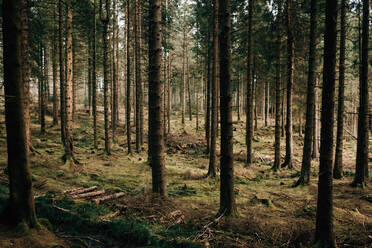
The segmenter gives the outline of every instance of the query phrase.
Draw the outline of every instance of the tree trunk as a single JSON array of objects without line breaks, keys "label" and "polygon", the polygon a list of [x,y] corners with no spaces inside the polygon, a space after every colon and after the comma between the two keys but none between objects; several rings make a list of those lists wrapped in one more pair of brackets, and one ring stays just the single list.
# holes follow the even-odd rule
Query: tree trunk
[{"label": "tree trunk", "polygon": [[208,172],[207,176],[214,177],[216,176],[217,169],[216,168],[216,147],[217,125],[218,127],[217,118],[217,105],[218,107],[217,98],[218,98],[217,93],[217,80],[218,76],[217,72],[218,66],[218,28],[219,30],[218,21],[218,12],[219,14],[218,0],[214,0],[213,5],[213,55],[212,78],[212,92],[211,125],[210,136],[211,140],[210,142],[209,165]]},{"label": "tree trunk", "polygon": [[110,77],[109,52],[108,29],[109,22],[110,18],[110,10],[111,0],[105,0],[105,12],[103,9],[102,3],[100,0],[100,18],[103,25],[103,34],[102,38],[103,42],[103,55],[104,89],[104,120],[105,142],[105,153],[109,155],[111,154],[110,135],[110,122],[109,117],[110,119],[109,97]]},{"label": "tree trunk", "polygon": [[[313,139],[312,158],[314,159],[319,157],[319,147],[320,137],[319,122],[320,118],[319,116],[320,112],[319,105],[319,100],[318,91],[317,87],[319,86],[318,79],[319,78],[315,77],[314,93],[314,114],[313,119],[314,117],[313,123],[314,121],[313,130]],[[315,67],[314,70],[315,72]]]},{"label": "tree trunk", "polygon": [[113,95],[112,104],[112,120],[111,118],[112,127],[111,125],[112,131],[112,140],[115,141],[118,116],[118,86],[119,82],[118,80],[117,61],[118,63],[117,56],[117,38],[118,40],[116,28],[117,30],[117,5],[116,0],[113,0],[113,13],[112,34],[112,87],[112,97]]},{"label": "tree trunk", "polygon": [[240,73],[238,73],[237,80],[237,98],[236,102],[237,108],[238,121],[241,121],[240,110],[240,86],[241,88],[240,81]]},{"label": "tree trunk", "polygon": [[[53,126],[57,126],[58,124],[58,102],[57,75],[57,52],[58,54],[57,47],[57,28],[55,28],[53,32],[53,41],[52,56],[52,60],[53,80]],[[54,11],[54,19],[56,22],[56,14]]]},{"label": "tree trunk", "polygon": [[[65,133],[66,137],[65,144],[65,153],[64,158],[66,162],[72,161],[73,157],[73,145],[72,128],[73,114],[72,116],[73,90],[73,59],[72,36],[72,0],[67,0],[67,36],[66,40],[67,58],[67,64],[66,68],[67,72],[67,77],[65,90],[66,102],[65,109],[66,115],[66,129]],[[62,67],[64,64],[62,62]]]},{"label": "tree trunk", "polygon": [[126,74],[127,79],[126,98],[127,96],[126,107],[126,123],[127,131],[126,129],[127,135],[127,140],[128,154],[132,154],[131,143],[131,70],[130,49],[130,20],[130,1],[127,1],[127,53],[127,76]]},{"label": "tree trunk", "polygon": [[92,101],[93,121],[94,142],[94,148],[96,149],[98,148],[97,139],[97,86],[96,77],[97,79],[96,72],[96,4],[96,0],[94,0],[93,15],[93,44],[92,67],[93,65],[92,72]]},{"label": "tree trunk", "polygon": [[186,50],[186,17],[184,12],[184,17],[183,38],[182,53],[182,66],[183,80],[181,86],[181,121],[183,129],[185,128],[185,97],[186,79],[186,55],[187,57]]},{"label": "tree trunk", "polygon": [[142,82],[141,59],[141,40],[140,33],[141,17],[139,13],[140,4],[139,0],[135,0],[135,20],[134,24],[135,36],[135,43],[136,77],[136,152],[139,153],[142,149],[142,144],[141,140],[143,140],[143,125],[141,125],[141,115],[143,115],[143,103]]},{"label": "tree trunk", "polygon": [[282,4],[281,0],[277,0],[278,11],[277,18],[277,59],[276,69],[275,88],[276,93],[275,106],[275,140],[274,149],[275,155],[273,168],[271,168],[275,171],[279,169],[280,161],[280,128],[281,108],[280,110],[281,104],[281,77],[280,68],[281,46],[281,27],[280,29],[281,23],[281,12]]},{"label": "tree trunk", "polygon": [[221,92],[220,101],[221,125],[221,154],[220,163],[221,169],[220,182],[220,206],[219,213],[227,216],[236,215],[237,213],[234,194],[234,183],[233,179],[234,175],[233,164],[233,134],[232,111],[232,94],[231,71],[231,4],[230,0],[219,0],[219,18],[220,34],[219,38],[220,74],[220,88]]},{"label": "tree trunk", "polygon": [[368,53],[369,31],[369,0],[363,0],[363,9],[362,32],[361,59],[360,71],[359,84],[359,102],[358,125],[358,138],[357,143],[356,166],[356,171],[352,186],[364,186],[368,177],[368,157],[369,135],[369,125],[368,96],[369,92],[368,91]]},{"label": "tree trunk", "polygon": [[[206,60],[207,66],[207,77],[206,81],[207,85],[206,90],[206,112],[205,125],[206,139],[207,145],[206,149],[207,155],[210,151],[210,133],[211,125],[210,121],[211,117],[211,83],[212,85],[211,78],[211,70],[210,66],[211,56],[211,52],[209,46],[207,48],[207,62]],[[210,31],[208,28],[208,43],[210,40]]]},{"label": "tree trunk", "polygon": [[284,163],[283,162],[282,167],[287,167],[292,170],[293,166],[292,164],[293,156],[293,141],[292,126],[293,128],[292,119],[292,91],[294,72],[294,40],[292,32],[291,21],[291,0],[287,0],[286,4],[287,12],[286,18],[287,34],[287,94],[286,101],[287,99],[286,109],[287,107],[286,116],[286,155]]},{"label": "tree trunk", "polygon": [[342,0],[341,5],[341,23],[340,46],[339,71],[339,90],[338,94],[337,125],[336,149],[334,165],[333,175],[335,179],[341,179],[343,175],[343,155],[344,125],[344,92],[345,70],[345,51],[346,29],[346,4],[347,4],[346,0]]},{"label": "tree trunk", "polygon": [[65,84],[66,86],[65,77],[65,59],[64,38],[64,4],[63,0],[59,0],[59,64],[60,70],[59,74],[60,80],[60,106],[61,128],[61,139],[65,149],[66,151],[66,95]]},{"label": "tree trunk", "polygon": [[246,165],[249,166],[252,164],[253,160],[252,156],[252,152],[253,126],[253,85],[252,68],[253,64],[252,47],[252,34],[253,4],[253,0],[249,0],[248,3],[249,4],[248,9],[248,41],[247,54],[248,52],[247,61],[247,97],[246,102],[247,100],[246,111],[246,140],[247,150]]},{"label": "tree trunk", "polygon": [[72,91],[72,120],[74,121],[76,120],[77,98],[77,89],[78,85],[77,78],[77,67],[76,62],[77,64],[76,57],[76,44],[77,43],[73,42],[72,51]]},{"label": "tree trunk", "polygon": [[88,84],[88,110],[89,118],[92,114],[92,56],[91,58],[92,51],[91,44],[92,46],[91,37],[88,37]]},{"label": "tree trunk", "polygon": [[331,0],[326,0],[326,7],[325,29],[324,40],[324,53],[323,76],[322,104],[321,119],[321,136],[320,159],[319,177],[318,186],[318,194],[315,239],[315,247],[336,247],[333,226],[333,182],[332,171],[333,149],[334,141],[333,143],[334,115],[335,79],[336,50],[337,40],[337,1]]},{"label": "tree trunk", "polygon": [[158,193],[162,196],[166,196],[165,164],[164,157],[164,142],[162,128],[162,113],[161,102],[162,104],[161,95],[162,91],[161,72],[162,44],[161,21],[161,0],[149,0],[149,64],[149,141],[149,152],[150,164],[152,168],[152,188],[154,193]]},{"label": "tree trunk", "polygon": [[28,30],[28,20],[27,13],[29,9],[26,0],[3,0],[2,4],[3,22],[3,52],[4,82],[5,104],[5,116],[7,136],[8,167],[9,183],[9,198],[7,206],[0,215],[0,221],[6,224],[23,228],[35,228],[39,227],[35,212],[31,175],[29,165],[27,134],[26,130],[27,126],[25,119],[25,107],[27,107],[24,103],[25,96],[24,87],[24,70],[29,70],[23,66],[28,66],[28,62],[23,60],[28,59],[25,53],[28,49],[24,50],[28,44],[23,40],[24,36],[23,30]]},{"label": "tree trunk", "polygon": [[188,98],[189,116],[189,120],[192,121],[192,110],[191,95],[190,78],[190,69],[189,60],[188,43],[188,39],[186,39],[186,60],[187,78],[187,88]]},{"label": "tree trunk", "polygon": [[311,156],[314,134],[313,135],[314,130],[315,120],[314,118],[315,114],[315,83],[316,43],[317,17],[317,0],[311,0],[310,20],[309,49],[308,75],[307,88],[306,120],[305,127],[305,134],[303,152],[301,171],[300,177],[294,186],[303,185],[308,185],[310,182]]}]

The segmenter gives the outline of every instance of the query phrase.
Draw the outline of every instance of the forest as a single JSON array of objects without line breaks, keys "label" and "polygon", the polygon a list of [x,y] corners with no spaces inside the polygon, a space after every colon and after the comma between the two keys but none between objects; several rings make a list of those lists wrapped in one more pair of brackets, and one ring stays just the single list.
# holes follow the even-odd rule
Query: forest
[{"label": "forest", "polygon": [[174,247],[301,248],[372,247],[372,134],[372,105],[369,100],[372,93],[371,15],[370,0],[28,0],[0,0],[0,248],[75,248]]}]

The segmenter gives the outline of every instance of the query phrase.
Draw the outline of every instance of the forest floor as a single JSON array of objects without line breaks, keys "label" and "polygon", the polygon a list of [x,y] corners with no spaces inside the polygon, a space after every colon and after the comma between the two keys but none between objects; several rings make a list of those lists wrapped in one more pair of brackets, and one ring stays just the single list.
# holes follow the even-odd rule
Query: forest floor
[{"label": "forest floor", "polygon": [[[259,127],[255,134],[253,146],[256,161],[250,168],[244,165],[244,154],[245,124],[236,120],[234,127],[235,176],[234,180],[236,200],[239,218],[220,218],[216,216],[219,206],[219,178],[205,178],[208,167],[208,156],[205,151],[204,131],[200,114],[200,130],[195,132],[195,120],[191,121],[187,119],[185,129],[181,125],[179,116],[173,115],[171,125],[172,132],[167,138],[166,157],[168,200],[162,200],[151,194],[151,169],[147,162],[146,143],[147,135],[145,135],[145,149],[138,154],[127,155],[127,150],[123,122],[120,122],[112,147],[112,155],[108,156],[103,151],[103,122],[101,112],[98,125],[99,150],[93,150],[93,129],[88,115],[82,111],[78,113],[73,132],[76,158],[80,163],[73,168],[65,167],[62,161],[63,149],[61,144],[59,126],[51,127],[51,118],[47,116],[47,134],[39,135],[39,125],[32,124],[32,133],[33,145],[37,152],[31,155],[31,171],[33,175],[34,192],[38,217],[49,219],[48,227],[55,234],[57,242],[39,243],[28,247],[224,247],[309,247],[314,236],[317,194],[318,160],[313,160],[311,186],[292,188],[293,183],[298,179],[300,169],[303,139],[296,133],[294,139],[294,170],[282,169],[277,172],[271,170],[273,159],[273,127]],[[334,201],[335,231],[338,247],[372,247],[372,193],[370,184],[363,189],[349,187],[354,174],[356,145],[354,140],[346,139],[344,152],[344,179],[334,181]],[[6,149],[4,115],[0,114],[0,190],[0,210],[7,198]],[[82,187],[86,188],[96,186],[96,191],[106,190],[104,195],[121,192],[125,193],[122,197],[97,203],[90,198],[74,199],[63,191]],[[17,246],[16,238],[7,236],[0,228],[0,247],[26,247],[21,245]],[[281,151],[284,159],[285,143],[283,137]],[[33,124],[37,122],[37,116],[32,115]]]}]

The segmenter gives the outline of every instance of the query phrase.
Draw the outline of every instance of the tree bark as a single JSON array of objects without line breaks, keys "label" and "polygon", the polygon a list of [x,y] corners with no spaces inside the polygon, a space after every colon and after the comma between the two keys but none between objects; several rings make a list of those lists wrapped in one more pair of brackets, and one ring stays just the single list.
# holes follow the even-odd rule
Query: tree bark
[{"label": "tree bark", "polygon": [[110,10],[111,0],[105,0],[105,12],[103,9],[102,0],[100,0],[100,19],[103,24],[103,34],[102,38],[103,42],[103,64],[104,70],[103,68],[104,74],[104,119],[105,141],[105,153],[109,155],[111,154],[110,133],[110,126],[109,128],[110,123],[109,116],[110,118],[109,97],[110,78],[109,53],[108,28],[110,17]]},{"label": "tree bark", "polygon": [[339,71],[339,86],[338,97],[337,120],[337,127],[336,148],[335,159],[334,164],[333,175],[335,179],[341,179],[343,175],[343,155],[344,125],[344,92],[345,70],[345,51],[346,29],[346,7],[347,1],[343,0],[341,2],[341,23],[340,46]]},{"label": "tree bark", "polygon": [[308,75],[307,86],[307,94],[306,115],[305,132],[303,152],[301,171],[300,177],[294,186],[303,185],[308,185],[310,181],[311,157],[314,134],[315,117],[315,84],[316,50],[316,43],[317,21],[317,0],[311,0],[310,20],[309,49]]},{"label": "tree bark", "polygon": [[333,0],[326,0],[326,10],[324,44],[323,84],[322,97],[321,126],[320,169],[319,167],[318,195],[316,221],[315,243],[315,247],[336,247],[333,226],[333,181],[332,170],[333,150],[334,140],[333,142],[334,116],[335,78],[336,51],[337,39],[337,1]]},{"label": "tree bark", "polygon": [[93,13],[93,38],[92,65],[92,101],[93,121],[94,142],[94,148],[96,149],[98,148],[97,139],[97,84],[96,80],[97,76],[96,75],[96,9],[97,3],[96,5],[96,0],[94,0]]},{"label": "tree bark", "polygon": [[252,42],[253,8],[253,0],[248,0],[248,16],[249,14],[248,21],[248,35],[247,54],[248,52],[247,61],[247,97],[246,102],[247,100],[246,111],[246,140],[247,150],[246,165],[249,166],[252,164],[253,160],[252,156],[252,152],[253,126],[253,84],[252,69],[253,63],[252,46]]},{"label": "tree bark", "polygon": [[60,107],[61,129],[61,136],[62,144],[64,145],[65,151],[66,153],[66,97],[66,92],[65,87],[66,89],[65,74],[65,60],[64,37],[64,4],[63,0],[59,0],[59,64],[60,70],[59,74],[60,80]]},{"label": "tree bark", "polygon": [[218,23],[218,15],[219,11],[218,0],[214,0],[213,5],[213,55],[212,78],[212,91],[211,124],[210,136],[211,140],[210,142],[209,161],[209,166],[207,176],[215,177],[217,172],[216,165],[216,143],[218,123],[217,122],[217,109],[218,105],[217,100],[218,96],[217,95],[217,85],[218,71],[217,73],[218,65],[218,32],[219,28]]},{"label": "tree bark", "polygon": [[165,172],[164,149],[164,142],[162,128],[162,101],[161,97],[162,93],[161,70],[162,46],[161,17],[161,0],[149,0],[149,58],[149,127],[149,161],[152,168],[152,188],[154,193],[157,193],[165,197],[167,193],[166,188]]},{"label": "tree bark", "polygon": [[[73,144],[72,129],[73,113],[72,115],[73,108],[72,104],[73,104],[73,58],[72,35],[72,0],[67,0],[67,35],[66,39],[67,59],[67,64],[66,68],[67,72],[67,77],[65,91],[66,103],[65,107],[66,107],[65,113],[66,111],[66,129],[65,133],[66,137],[65,144],[65,152],[64,159],[66,162],[73,159]],[[62,67],[64,64],[62,62]]]},{"label": "tree bark", "polygon": [[282,4],[281,0],[277,0],[278,13],[277,16],[277,59],[276,69],[275,88],[276,97],[275,102],[275,138],[274,151],[275,155],[273,168],[271,168],[275,171],[279,169],[280,161],[280,129],[281,107],[281,75],[280,68],[281,46],[281,12]]},{"label": "tree bark", "polygon": [[231,4],[230,0],[219,0],[219,18],[220,34],[219,38],[220,74],[220,88],[221,92],[220,101],[221,125],[221,152],[220,163],[221,167],[220,184],[220,206],[219,213],[227,216],[236,215],[237,213],[235,202],[234,189],[234,183],[233,179],[234,175],[233,164],[233,134],[232,111],[232,94],[231,71]]},{"label": "tree bark", "polygon": [[136,152],[139,153],[142,149],[142,142],[141,142],[143,134],[143,124],[141,127],[141,115],[143,115],[143,103],[142,82],[141,59],[141,54],[140,27],[139,29],[140,23],[141,18],[139,12],[140,4],[139,0],[135,0],[135,21],[134,23],[135,45],[136,75]]},{"label": "tree bark", "polygon": [[6,207],[0,215],[1,222],[13,226],[18,226],[22,228],[37,228],[39,227],[35,212],[32,184],[32,180],[29,165],[29,151],[26,132],[27,126],[25,118],[25,107],[27,107],[24,102],[25,97],[24,86],[24,70],[28,70],[24,66],[28,67],[28,62],[23,60],[28,58],[25,53],[28,49],[24,50],[28,44],[23,40],[25,32],[28,32],[28,20],[27,13],[29,9],[26,0],[3,0],[2,5],[3,20],[2,24],[3,32],[3,51],[4,81],[5,105],[5,115],[7,138],[8,168],[9,182],[9,199]]},{"label": "tree bark", "polygon": [[[57,52],[58,54],[57,47],[57,29],[56,26],[53,32],[53,37],[52,60],[53,80],[53,126],[57,126],[58,124],[58,103],[57,74]],[[56,22],[56,13],[57,9],[54,13],[54,19]]]},{"label": "tree bark", "polygon": [[368,56],[369,30],[369,0],[363,0],[363,6],[362,33],[361,56],[361,61],[359,83],[359,102],[358,125],[358,138],[357,143],[356,166],[356,171],[352,186],[362,186],[362,187],[366,184],[368,176],[368,157],[369,135],[369,125],[368,96],[369,93],[368,88],[368,68],[369,60]]},{"label": "tree bark", "polygon": [[126,105],[126,123],[127,131],[126,129],[127,135],[127,140],[128,154],[132,154],[131,143],[131,69],[130,50],[130,1],[127,1],[127,53],[127,83],[126,94],[127,98]]},{"label": "tree bark", "polygon": [[291,0],[287,0],[286,4],[287,12],[286,18],[287,38],[287,94],[286,101],[287,99],[286,109],[287,107],[286,116],[286,154],[284,163],[282,164],[282,168],[287,167],[291,169],[293,168],[292,162],[293,158],[293,141],[292,126],[293,128],[292,119],[292,91],[294,72],[294,40],[292,32],[291,21]]}]

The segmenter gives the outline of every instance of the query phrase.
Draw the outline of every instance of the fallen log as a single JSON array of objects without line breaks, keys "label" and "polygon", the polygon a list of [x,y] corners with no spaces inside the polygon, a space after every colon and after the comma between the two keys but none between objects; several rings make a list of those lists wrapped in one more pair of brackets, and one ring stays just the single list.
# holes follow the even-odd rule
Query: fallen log
[{"label": "fallen log", "polygon": [[98,204],[103,201],[114,199],[120,198],[121,197],[125,195],[125,193],[124,192],[120,192],[118,193],[114,193],[116,194],[109,195],[94,199],[94,201],[97,205]]},{"label": "fallen log", "polygon": [[82,194],[85,193],[93,191],[97,189],[97,186],[91,186],[93,187],[85,188],[78,188],[70,190],[71,191],[64,192],[66,195],[66,193],[72,195]]},{"label": "fallen log", "polygon": [[86,193],[74,195],[72,195],[72,198],[75,199],[86,198],[93,197],[105,194],[105,190],[100,190],[102,191],[97,191]]}]

